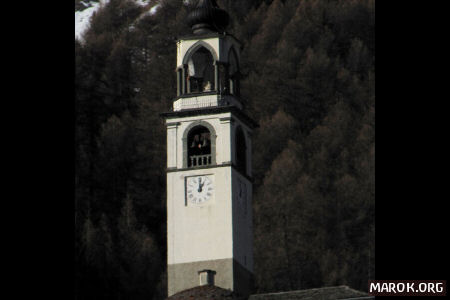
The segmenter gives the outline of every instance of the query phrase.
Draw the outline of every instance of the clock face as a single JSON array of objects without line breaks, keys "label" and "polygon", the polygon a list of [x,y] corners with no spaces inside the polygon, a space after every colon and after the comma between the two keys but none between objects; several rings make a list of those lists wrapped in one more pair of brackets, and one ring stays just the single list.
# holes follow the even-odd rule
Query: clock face
[{"label": "clock face", "polygon": [[212,196],[214,191],[214,187],[213,185],[211,176],[195,176],[191,177],[186,177],[186,195],[188,203],[197,204],[201,204],[205,203],[210,200]]}]

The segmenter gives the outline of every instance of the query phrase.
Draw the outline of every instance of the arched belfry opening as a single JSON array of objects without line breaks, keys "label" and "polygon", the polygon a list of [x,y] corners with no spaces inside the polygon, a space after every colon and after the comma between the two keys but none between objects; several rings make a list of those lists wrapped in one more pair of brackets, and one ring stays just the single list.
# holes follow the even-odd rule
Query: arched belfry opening
[{"label": "arched belfry opening", "polygon": [[236,154],[236,167],[241,173],[246,174],[247,172],[247,154],[246,156],[247,149],[245,136],[243,131],[241,127],[238,127],[236,130],[235,140]]},{"label": "arched belfry opening", "polygon": [[188,71],[186,75],[186,78],[188,85],[187,93],[196,93],[209,92],[215,90],[215,79],[214,58],[209,50],[202,46],[195,51],[189,58],[187,62]]},{"label": "arched belfry opening", "polygon": [[239,96],[240,89],[239,76],[239,65],[238,58],[236,52],[232,47],[229,52],[228,63],[228,70],[229,86],[230,94],[237,96]]},{"label": "arched belfry opening", "polygon": [[189,159],[188,163],[188,167],[196,166],[207,165],[211,164],[211,135],[209,131],[206,127],[198,126],[192,129],[191,129],[188,135],[188,155]]},{"label": "arched belfry opening", "polygon": [[177,81],[178,81],[177,88],[177,96],[184,95],[213,92],[217,90],[216,85],[217,87],[217,55],[212,47],[204,41],[199,41],[191,47],[184,55],[182,67],[178,68]]},{"label": "arched belfry opening", "polygon": [[203,126],[206,124],[197,124],[186,130],[188,131],[185,140],[185,152],[184,154],[186,158],[185,161],[185,167],[191,168],[192,167],[198,167],[210,165],[215,164],[215,158],[214,160],[215,150],[215,134],[213,129],[207,127],[211,126]]}]

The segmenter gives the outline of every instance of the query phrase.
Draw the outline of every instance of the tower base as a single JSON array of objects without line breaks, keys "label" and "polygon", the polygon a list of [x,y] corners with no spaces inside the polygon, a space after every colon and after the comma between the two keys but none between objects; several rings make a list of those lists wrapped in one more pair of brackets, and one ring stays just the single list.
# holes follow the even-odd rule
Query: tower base
[{"label": "tower base", "polygon": [[215,271],[216,273],[214,277],[214,285],[222,288],[231,290],[240,295],[247,296],[253,292],[254,280],[253,274],[234,259],[230,258],[231,259],[224,259],[177,264],[168,264],[168,297],[184,290],[199,286],[200,283],[199,278],[198,271],[207,269]]}]

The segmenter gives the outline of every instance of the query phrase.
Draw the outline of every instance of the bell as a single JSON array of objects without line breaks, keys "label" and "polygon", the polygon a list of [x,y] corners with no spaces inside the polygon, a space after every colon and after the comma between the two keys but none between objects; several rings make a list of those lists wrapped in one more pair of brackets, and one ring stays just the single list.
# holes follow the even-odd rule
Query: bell
[{"label": "bell", "polygon": [[192,143],[190,147],[192,148],[196,147],[197,143],[198,143],[200,138],[198,134],[194,136]]}]

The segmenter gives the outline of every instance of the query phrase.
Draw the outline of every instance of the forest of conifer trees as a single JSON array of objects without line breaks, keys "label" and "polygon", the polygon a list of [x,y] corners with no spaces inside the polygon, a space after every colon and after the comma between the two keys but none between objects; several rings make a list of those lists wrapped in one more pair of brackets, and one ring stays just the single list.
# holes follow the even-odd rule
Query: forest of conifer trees
[{"label": "forest of conifer trees", "polygon": [[[231,15],[231,23],[227,31],[236,36],[244,45],[241,63],[241,93],[246,105],[246,112],[260,124],[253,137],[253,161],[254,186],[253,207],[255,276],[257,293],[303,289],[326,286],[347,285],[358,290],[367,290],[367,280],[374,277],[375,248],[374,181],[375,144],[374,0],[217,0],[218,4]],[[161,5],[154,15],[143,14],[148,8],[127,0],[111,0],[93,16],[90,27],[81,40],[75,40],[76,173],[75,210],[75,231],[76,299],[164,299],[166,295],[166,135],[164,123],[159,114],[170,110],[176,94],[176,39],[191,32],[185,21],[187,14],[196,1],[160,0]]]}]

